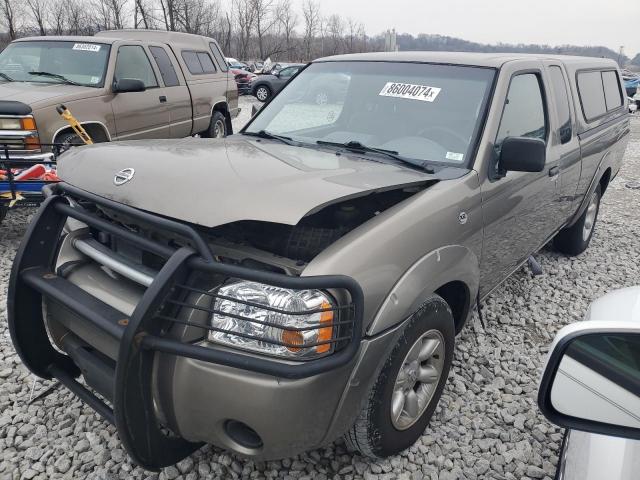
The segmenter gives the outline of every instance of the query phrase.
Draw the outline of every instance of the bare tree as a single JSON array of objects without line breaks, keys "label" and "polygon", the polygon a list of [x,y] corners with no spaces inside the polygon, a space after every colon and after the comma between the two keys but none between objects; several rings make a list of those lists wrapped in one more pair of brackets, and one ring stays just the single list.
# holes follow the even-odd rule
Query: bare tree
[{"label": "bare tree", "polygon": [[234,11],[238,28],[238,53],[241,58],[247,58],[249,50],[250,42],[255,23],[256,13],[253,2],[252,0],[234,0]]},{"label": "bare tree", "polygon": [[10,39],[13,40],[17,38],[18,28],[18,23],[21,13],[20,8],[21,4],[19,0],[0,0],[0,13],[1,17],[0,22],[7,30]]},{"label": "bare tree", "polygon": [[281,33],[284,39],[285,50],[290,60],[293,53],[293,42],[295,34],[295,30],[298,22],[298,17],[291,4],[291,0],[282,0],[277,7],[277,14],[281,27]]},{"label": "bare tree", "polygon": [[321,21],[319,4],[314,0],[305,0],[302,7],[302,11],[304,23],[304,53],[306,59],[311,59],[312,53],[313,41],[318,33]]},{"label": "bare tree", "polygon": [[45,20],[48,12],[48,4],[47,0],[26,0],[25,3],[28,12],[32,18],[36,25],[41,36],[45,36],[47,33],[45,24]]}]

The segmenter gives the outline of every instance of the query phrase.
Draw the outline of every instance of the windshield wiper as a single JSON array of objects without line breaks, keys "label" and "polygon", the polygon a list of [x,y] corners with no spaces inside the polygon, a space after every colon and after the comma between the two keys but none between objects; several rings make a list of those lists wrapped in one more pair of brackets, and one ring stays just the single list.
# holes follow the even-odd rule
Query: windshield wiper
[{"label": "windshield wiper", "polygon": [[44,76],[54,78],[60,80],[65,83],[73,85],[82,86],[82,84],[73,81],[69,79],[62,75],[49,72],[41,71],[32,71],[28,72],[30,75],[39,76]]},{"label": "windshield wiper", "polygon": [[274,134],[269,132],[265,130],[261,130],[257,132],[241,132],[245,135],[253,136],[266,139],[271,139],[278,140],[286,144],[291,145],[299,145],[292,138],[285,136]]},{"label": "windshield wiper", "polygon": [[12,82],[15,80],[12,78],[8,75],[2,72],[0,72],[0,77],[10,82]]},{"label": "windshield wiper", "polygon": [[434,173],[435,171],[432,166],[428,165],[428,162],[421,160],[405,157],[401,155],[396,151],[372,147],[365,145],[358,141],[354,140],[348,141],[343,143],[318,140],[315,143],[322,145],[332,146],[345,148],[345,149],[358,152],[368,152],[375,153],[386,156],[402,163],[429,173]]}]

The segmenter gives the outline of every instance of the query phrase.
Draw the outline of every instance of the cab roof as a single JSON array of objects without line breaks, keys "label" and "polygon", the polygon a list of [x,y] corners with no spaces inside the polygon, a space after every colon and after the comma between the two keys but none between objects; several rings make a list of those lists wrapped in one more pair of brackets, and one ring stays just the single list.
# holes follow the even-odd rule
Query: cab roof
[{"label": "cab roof", "polygon": [[495,68],[499,68],[507,62],[522,60],[556,60],[568,66],[587,68],[610,67],[618,68],[617,63],[611,59],[603,58],[547,54],[492,53],[458,52],[424,51],[404,51],[400,52],[381,52],[350,54],[325,57],[316,60],[313,62],[340,61],[367,61],[431,63],[461,65]]}]

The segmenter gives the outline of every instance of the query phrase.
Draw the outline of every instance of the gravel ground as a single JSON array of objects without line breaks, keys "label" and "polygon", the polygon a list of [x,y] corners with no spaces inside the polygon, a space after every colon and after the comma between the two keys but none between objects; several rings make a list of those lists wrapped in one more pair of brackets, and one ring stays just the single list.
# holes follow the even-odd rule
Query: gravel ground
[{"label": "gravel ground", "polygon": [[[538,256],[545,273],[535,278],[526,270],[519,271],[487,300],[483,308],[488,331],[483,330],[475,316],[458,339],[453,368],[435,417],[419,442],[401,455],[382,461],[375,462],[347,452],[342,442],[294,458],[264,463],[244,460],[212,447],[206,447],[173,467],[166,468],[159,474],[150,474],[130,464],[113,427],[108,425],[67,391],[61,388],[43,400],[28,404],[33,378],[21,364],[11,345],[6,324],[6,291],[11,262],[33,210],[12,211],[0,229],[0,479],[50,479],[63,478],[116,479],[133,478],[188,479],[206,478],[405,479],[549,479],[553,477],[562,433],[543,418],[536,408],[537,382],[548,345],[559,327],[580,319],[591,301],[610,290],[640,283],[640,214],[631,206],[640,204],[640,190],[625,189],[625,182],[640,179],[640,116],[633,119],[633,138],[629,145],[623,170],[604,196],[600,217],[590,249],[578,258],[565,258],[545,248]],[[237,123],[247,121],[251,103],[242,98],[243,112]],[[49,384],[38,381],[34,393],[42,392]]]}]

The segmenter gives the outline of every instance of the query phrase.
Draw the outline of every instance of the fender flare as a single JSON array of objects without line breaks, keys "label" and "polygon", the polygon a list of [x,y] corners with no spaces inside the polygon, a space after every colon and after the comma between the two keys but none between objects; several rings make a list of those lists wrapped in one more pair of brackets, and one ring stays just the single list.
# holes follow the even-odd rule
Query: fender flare
[{"label": "fender flare", "polygon": [[585,194],[578,208],[575,213],[565,227],[571,227],[576,223],[587,207],[591,196],[595,190],[601,179],[603,174],[610,166],[604,165],[611,152],[607,151],[600,160],[598,164]]},{"label": "fender flare", "polygon": [[369,337],[389,329],[406,319],[419,307],[428,296],[436,292],[441,286],[455,281],[463,283],[468,289],[470,303],[477,297],[480,273],[479,261],[475,253],[463,245],[449,245],[433,250],[418,260],[403,274],[390,291],[368,327],[366,332]]},{"label": "fender flare", "polygon": [[[93,121],[85,121],[79,122],[83,127],[87,125],[99,125],[104,132],[106,136],[108,141],[111,142],[112,140],[111,134],[106,126],[103,122],[99,121]],[[54,133],[51,138],[51,143],[53,143],[58,135],[62,132],[69,129],[73,132],[71,125],[65,125],[58,128]]]}]

